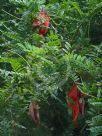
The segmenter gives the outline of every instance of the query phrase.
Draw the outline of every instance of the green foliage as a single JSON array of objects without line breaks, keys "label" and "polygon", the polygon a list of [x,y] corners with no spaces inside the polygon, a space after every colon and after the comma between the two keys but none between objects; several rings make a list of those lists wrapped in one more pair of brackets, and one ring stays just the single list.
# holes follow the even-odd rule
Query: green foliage
[{"label": "green foliage", "polygon": [[[91,120],[89,121],[88,122],[88,123],[90,127],[91,134],[89,135],[93,136],[96,135],[94,136],[98,136],[102,134],[102,113],[101,115],[102,109],[101,110],[102,104],[102,98],[97,98],[95,101],[94,99],[89,101],[90,105],[92,106],[89,113],[92,115],[90,116],[93,116]],[[102,93],[102,90],[100,90],[100,93]]]},{"label": "green foliage", "polygon": [[[102,104],[101,75],[102,71],[101,67],[102,63],[102,48],[101,29],[102,31],[101,19],[102,13],[101,15],[102,2],[98,0],[93,1],[79,0],[75,1],[67,0],[62,1],[60,0],[39,1],[29,0],[5,0],[0,2],[1,19],[0,24],[0,94],[0,136],[22,136],[20,135],[29,136],[51,136],[55,135],[62,136],[80,136],[84,136],[89,135],[94,136],[98,136],[102,134],[102,112],[101,110]],[[88,105],[85,110],[85,117],[78,119],[79,128],[76,130],[73,125],[70,112],[67,106],[66,101],[66,94],[70,88],[73,83],[79,81],[79,90],[87,95],[85,100]],[[44,7],[46,12],[50,15],[50,24],[49,31],[45,37],[42,37],[37,34],[37,30],[32,26],[33,19],[37,17],[39,11],[41,11],[42,6]],[[38,103],[40,108],[40,116],[41,124],[37,127],[32,120],[28,112],[29,105],[32,100]],[[93,36],[93,32],[97,32],[97,35]],[[88,128],[90,131],[89,133]]]},{"label": "green foliage", "polygon": [[[97,85],[96,85],[98,89],[97,88],[97,92],[96,90],[92,93],[95,94],[96,92],[97,98],[95,99],[89,99],[90,109],[89,114],[91,118],[92,116],[92,119],[86,122],[89,124],[91,133],[90,135],[92,136],[96,135],[94,136],[98,136],[102,134],[102,107],[101,109],[102,105],[102,92],[101,85],[102,81],[101,74],[102,70],[100,68],[100,75],[98,75],[98,79],[96,80],[98,80]],[[101,58],[98,59],[99,55],[100,57],[102,53],[102,45],[101,45],[98,47],[93,46],[94,48],[94,53],[90,54],[96,63],[97,66],[101,66]],[[95,89],[95,88],[96,87],[92,88]]]}]

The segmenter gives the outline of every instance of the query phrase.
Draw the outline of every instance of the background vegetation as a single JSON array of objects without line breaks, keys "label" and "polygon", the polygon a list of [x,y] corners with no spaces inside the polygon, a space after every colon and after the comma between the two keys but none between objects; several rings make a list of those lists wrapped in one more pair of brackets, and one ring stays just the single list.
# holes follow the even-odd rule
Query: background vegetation
[{"label": "background vegetation", "polygon": [[[70,136],[101,136],[102,132],[102,83],[102,75],[101,77],[102,70],[101,65],[102,67],[102,4],[101,0],[49,0],[45,1],[37,0],[0,0],[0,70],[0,136]],[[78,127],[77,130],[73,124],[72,114],[70,110],[67,105],[66,95],[73,83],[77,82],[79,81],[78,87],[80,91],[86,93],[85,104],[85,111],[84,115],[78,118]],[[39,35],[32,25],[32,21],[38,15],[37,13],[42,10],[42,5],[50,18],[50,26],[47,35],[43,37],[39,36]],[[29,114],[29,104],[33,101],[38,102],[40,109],[39,108],[40,115],[40,125],[36,126]]]}]

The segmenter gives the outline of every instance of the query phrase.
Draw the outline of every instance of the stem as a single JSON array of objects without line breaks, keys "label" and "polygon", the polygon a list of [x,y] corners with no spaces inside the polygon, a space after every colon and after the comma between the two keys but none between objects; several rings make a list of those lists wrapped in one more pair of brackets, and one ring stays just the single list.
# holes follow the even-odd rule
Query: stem
[{"label": "stem", "polygon": [[17,17],[8,12],[3,9],[1,10],[10,16],[15,18],[19,20],[21,19]]},{"label": "stem", "polygon": [[78,34],[79,30],[83,23],[81,23],[77,28],[72,38],[71,42],[73,42],[75,38]]},{"label": "stem", "polygon": [[67,21],[71,20],[72,21],[83,22],[83,21],[77,19],[72,17],[68,17],[64,18],[59,16],[54,15],[50,15],[50,17],[53,17],[61,19],[67,22]]},{"label": "stem", "polygon": [[11,52],[17,55],[25,61],[29,67],[30,69],[31,67],[27,60],[19,54],[17,52],[10,50],[8,51]]}]

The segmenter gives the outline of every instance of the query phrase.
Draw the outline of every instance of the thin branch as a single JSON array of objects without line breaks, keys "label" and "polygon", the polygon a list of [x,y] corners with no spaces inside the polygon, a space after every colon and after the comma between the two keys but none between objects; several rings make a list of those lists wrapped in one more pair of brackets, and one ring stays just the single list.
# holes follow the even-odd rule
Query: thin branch
[{"label": "thin branch", "polygon": [[21,19],[17,17],[8,12],[3,9],[1,10],[10,16],[15,18],[19,20]]}]

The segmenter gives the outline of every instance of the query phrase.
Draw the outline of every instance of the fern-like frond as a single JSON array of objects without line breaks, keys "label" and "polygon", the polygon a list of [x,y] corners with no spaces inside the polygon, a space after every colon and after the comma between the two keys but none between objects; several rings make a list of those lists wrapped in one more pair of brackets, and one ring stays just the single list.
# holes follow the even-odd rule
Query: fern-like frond
[{"label": "fern-like frond", "polygon": [[12,40],[16,41],[17,42],[21,42],[22,40],[22,39],[19,35],[19,34],[15,32],[11,32],[1,31],[3,35],[11,39]]}]

